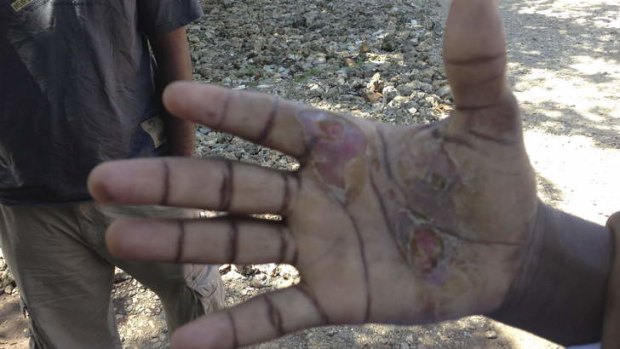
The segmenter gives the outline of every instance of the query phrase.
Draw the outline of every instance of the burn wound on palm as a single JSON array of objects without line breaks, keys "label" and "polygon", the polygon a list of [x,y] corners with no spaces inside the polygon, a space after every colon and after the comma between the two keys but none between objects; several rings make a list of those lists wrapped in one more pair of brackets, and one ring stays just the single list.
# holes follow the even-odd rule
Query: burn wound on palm
[{"label": "burn wound on palm", "polygon": [[429,228],[419,228],[421,229],[416,229],[411,232],[412,237],[410,241],[410,250],[412,254],[413,264],[424,273],[428,273],[437,267],[438,264],[443,252],[443,241]]},{"label": "burn wound on palm", "polygon": [[398,247],[402,255],[413,268],[423,276],[433,280],[437,283],[441,283],[443,278],[443,273],[439,270],[444,263],[446,258],[446,248],[443,237],[431,226],[421,219],[417,219],[408,212],[403,211],[398,214],[398,223],[396,231],[396,238]]},{"label": "burn wound on palm", "polygon": [[335,192],[340,199],[347,201],[357,194],[364,184],[367,171],[364,158],[367,146],[366,136],[358,127],[346,119],[320,110],[307,110],[299,113],[298,115],[312,149],[307,165],[314,170],[318,178]]}]

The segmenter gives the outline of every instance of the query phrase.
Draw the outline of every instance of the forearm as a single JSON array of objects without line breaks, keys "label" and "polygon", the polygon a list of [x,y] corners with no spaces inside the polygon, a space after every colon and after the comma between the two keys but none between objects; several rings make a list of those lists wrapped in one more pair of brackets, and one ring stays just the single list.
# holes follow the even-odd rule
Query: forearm
[{"label": "forearm", "polygon": [[551,208],[540,203],[534,234],[523,266],[501,308],[489,315],[493,318],[528,331],[564,345],[596,342],[601,340],[608,275],[610,271],[613,246],[611,233],[604,227]]},{"label": "forearm", "polygon": [[[169,84],[175,81],[184,80],[192,80],[192,65],[190,55],[190,51],[186,33],[186,28],[182,27],[172,32],[155,35],[149,37],[158,66],[156,79],[160,92]],[[168,154],[175,156],[191,156],[194,151],[195,135],[194,124],[189,122],[178,119],[170,115],[165,114],[166,134],[169,144]]]}]

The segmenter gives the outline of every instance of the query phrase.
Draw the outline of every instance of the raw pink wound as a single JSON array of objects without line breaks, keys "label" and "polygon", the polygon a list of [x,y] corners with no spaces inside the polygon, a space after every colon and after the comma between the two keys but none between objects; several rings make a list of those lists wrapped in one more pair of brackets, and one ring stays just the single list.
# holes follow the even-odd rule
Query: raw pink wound
[{"label": "raw pink wound", "polygon": [[348,164],[354,159],[364,155],[365,150],[367,143],[365,136],[360,129],[345,119],[322,112],[301,112],[300,118],[307,135],[315,140],[313,151],[314,166],[325,183],[345,190],[345,171]]},{"label": "raw pink wound", "polygon": [[411,243],[411,250],[413,254],[414,263],[417,265],[420,270],[426,273],[432,271],[437,265],[441,256],[443,248],[442,244],[438,236],[432,232],[426,229],[415,230]]}]

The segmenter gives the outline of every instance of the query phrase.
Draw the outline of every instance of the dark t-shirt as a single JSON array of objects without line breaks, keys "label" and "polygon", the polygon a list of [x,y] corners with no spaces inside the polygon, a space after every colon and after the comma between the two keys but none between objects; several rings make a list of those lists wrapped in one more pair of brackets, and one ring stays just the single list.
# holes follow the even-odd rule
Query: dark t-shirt
[{"label": "dark t-shirt", "polygon": [[0,0],[0,204],[24,204],[77,201],[89,198],[86,188],[86,178],[93,167],[106,160],[153,156],[157,155],[165,149],[159,99],[153,80],[155,64],[149,49],[146,36],[168,32],[187,24],[202,15],[199,0]]}]

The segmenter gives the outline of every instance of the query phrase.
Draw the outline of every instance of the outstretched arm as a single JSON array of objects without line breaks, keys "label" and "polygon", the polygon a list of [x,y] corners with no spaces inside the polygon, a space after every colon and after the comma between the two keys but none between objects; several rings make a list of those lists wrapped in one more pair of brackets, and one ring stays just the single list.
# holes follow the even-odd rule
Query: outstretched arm
[{"label": "outstretched arm", "polygon": [[[121,257],[174,262],[235,263],[244,264],[273,262],[294,264],[301,274],[301,284],[259,297],[194,322],[176,332],[172,344],[185,348],[232,348],[267,340],[304,328],[329,324],[384,323],[417,324],[497,311],[497,317],[518,325],[522,319],[512,303],[532,307],[531,294],[553,300],[554,294],[545,277],[558,276],[556,285],[571,286],[569,275],[538,261],[564,260],[577,277],[587,278],[597,290],[604,284],[609,262],[609,235],[600,227],[588,224],[545,207],[536,197],[534,174],[524,148],[518,106],[505,81],[506,56],[501,21],[494,0],[454,0],[448,20],[443,56],[456,104],[456,112],[447,120],[426,126],[400,127],[373,123],[255,94],[185,83],[172,85],[164,96],[167,108],[180,118],[236,135],[296,157],[302,166],[298,172],[282,172],[230,161],[168,158],[107,163],[93,171],[89,184],[93,197],[102,202],[133,204],[158,204],[224,211],[232,215],[206,220],[121,220],[112,225],[107,235],[109,250]],[[588,319],[597,319],[603,300],[600,292],[563,292],[565,301],[586,302]],[[563,336],[561,327],[538,323],[529,329],[569,343],[597,337],[590,327],[577,329],[584,332],[575,338]],[[270,213],[282,215],[281,221],[259,220],[249,214]],[[563,318],[569,307],[552,301],[555,319]],[[566,226],[574,227],[579,233],[567,234]]]},{"label": "outstretched arm", "polygon": [[[153,34],[149,38],[158,67],[156,77],[159,88],[163,91],[166,86],[175,81],[192,80],[192,66],[186,27],[181,27],[170,32]],[[194,123],[166,115],[165,120],[166,134],[168,141],[168,154],[172,156],[191,156],[194,152],[195,134]]]},{"label": "outstretched arm", "polygon": [[599,342],[602,335],[608,277],[610,270],[613,245],[609,230],[603,227],[541,204],[532,237],[532,245],[520,271],[515,279],[503,305],[489,316],[495,319],[565,345]]}]

